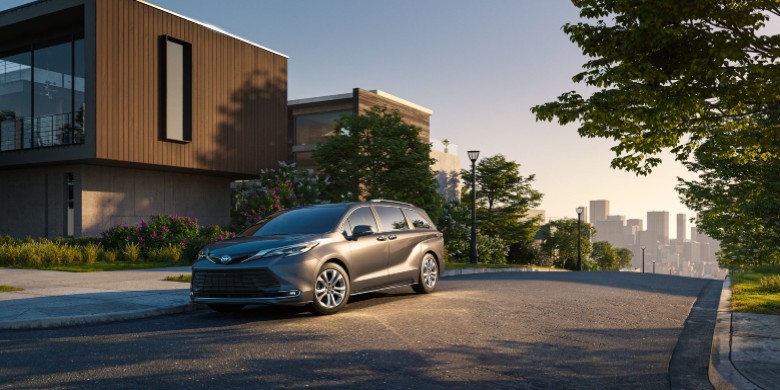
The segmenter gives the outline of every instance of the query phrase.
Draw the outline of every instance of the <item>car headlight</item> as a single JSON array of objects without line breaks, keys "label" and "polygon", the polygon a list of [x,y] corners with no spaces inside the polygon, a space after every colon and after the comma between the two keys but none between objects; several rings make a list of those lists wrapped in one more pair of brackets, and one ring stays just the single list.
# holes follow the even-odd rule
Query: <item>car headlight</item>
[{"label": "car headlight", "polygon": [[245,260],[246,261],[255,260],[261,258],[267,258],[281,256],[291,256],[307,252],[318,245],[321,242],[318,240],[297,244],[281,247],[262,250]]}]

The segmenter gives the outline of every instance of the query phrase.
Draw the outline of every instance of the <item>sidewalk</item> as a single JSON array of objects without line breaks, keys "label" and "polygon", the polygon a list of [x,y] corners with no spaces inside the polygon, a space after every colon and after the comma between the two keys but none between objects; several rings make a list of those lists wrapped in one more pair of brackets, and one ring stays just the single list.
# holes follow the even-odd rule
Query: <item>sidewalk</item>
[{"label": "sidewalk", "polygon": [[134,319],[193,310],[197,307],[189,302],[189,283],[162,281],[165,277],[191,273],[191,266],[182,267],[124,271],[78,273],[66,272],[0,268],[0,285],[11,285],[25,290],[0,293],[0,330],[58,327]]},{"label": "sidewalk", "polygon": [[727,277],[723,285],[713,338],[709,372],[709,379],[715,389],[780,389],[780,316],[743,313],[734,313],[730,311],[731,287],[731,278]]},{"label": "sidewalk", "polygon": [[[0,293],[0,330],[58,327],[135,319],[194,310],[198,307],[189,301],[189,283],[162,281],[165,277],[190,273],[191,267],[176,267],[142,270],[81,273],[0,268],[0,284],[24,288],[24,291]],[[722,291],[713,338],[709,372],[710,381],[716,389],[780,389],[780,316],[734,313],[730,311],[730,281],[727,277]],[[503,269],[459,269],[446,271],[441,277],[491,272],[536,271],[528,268],[507,268]]]}]

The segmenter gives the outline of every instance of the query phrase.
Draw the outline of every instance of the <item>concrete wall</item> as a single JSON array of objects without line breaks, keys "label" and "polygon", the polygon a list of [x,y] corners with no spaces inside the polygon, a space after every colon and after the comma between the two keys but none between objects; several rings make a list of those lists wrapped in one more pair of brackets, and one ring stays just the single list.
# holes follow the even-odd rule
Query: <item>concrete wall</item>
[{"label": "concrete wall", "polygon": [[82,235],[94,236],[116,224],[138,224],[142,219],[147,220],[153,215],[164,214],[195,217],[200,225],[228,225],[230,218],[230,180],[222,177],[150,170],[84,165],[82,196]]}]

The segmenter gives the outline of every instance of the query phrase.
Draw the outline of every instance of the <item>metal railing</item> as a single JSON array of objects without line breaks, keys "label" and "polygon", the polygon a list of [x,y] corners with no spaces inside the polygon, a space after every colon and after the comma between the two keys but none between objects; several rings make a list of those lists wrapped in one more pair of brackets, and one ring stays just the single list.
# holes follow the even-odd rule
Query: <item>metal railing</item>
[{"label": "metal railing", "polygon": [[41,148],[84,143],[83,115],[78,115],[75,121],[73,113],[64,113],[40,116],[33,118],[13,118],[0,120],[0,152],[27,149]]}]

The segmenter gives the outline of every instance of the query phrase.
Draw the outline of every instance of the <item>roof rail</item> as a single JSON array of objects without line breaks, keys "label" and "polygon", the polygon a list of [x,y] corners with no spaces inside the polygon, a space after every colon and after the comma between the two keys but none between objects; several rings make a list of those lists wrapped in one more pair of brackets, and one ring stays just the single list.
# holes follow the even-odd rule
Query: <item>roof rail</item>
[{"label": "roof rail", "polygon": [[408,206],[413,207],[417,207],[410,203],[392,200],[382,199],[371,199],[373,200],[369,200],[369,202],[376,203],[382,202],[389,203],[399,204]]}]

